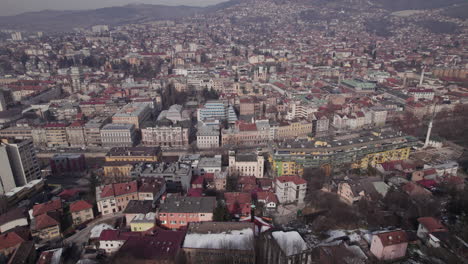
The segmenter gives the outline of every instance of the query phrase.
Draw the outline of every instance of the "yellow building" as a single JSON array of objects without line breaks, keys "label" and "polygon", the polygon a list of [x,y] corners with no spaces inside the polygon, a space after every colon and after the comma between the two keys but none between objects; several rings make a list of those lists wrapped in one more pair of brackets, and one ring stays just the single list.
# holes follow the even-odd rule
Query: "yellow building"
[{"label": "yellow building", "polygon": [[141,232],[146,231],[153,228],[155,225],[156,214],[152,212],[146,214],[139,214],[134,217],[130,224],[131,230],[131,231],[136,232]]},{"label": "yellow building", "polygon": [[369,166],[374,166],[377,164],[379,164],[390,161],[405,160],[409,158],[410,152],[410,148],[408,147],[404,148],[369,154],[367,156],[360,160],[360,162],[354,167],[359,167],[363,169],[369,168],[367,167]]},{"label": "yellow building", "polygon": [[114,147],[107,153],[105,158],[106,162],[124,161],[127,162],[156,162],[160,161],[162,154],[160,147]]},{"label": "yellow building", "polygon": [[135,163],[137,163],[138,162],[122,161],[109,161],[104,164],[103,168],[105,177],[128,177],[130,176],[130,172],[133,168]]},{"label": "yellow building", "polygon": [[277,134],[277,139],[299,138],[307,138],[310,133],[312,133],[312,123],[310,122],[304,121],[301,121],[297,122],[292,122],[288,124],[282,124],[278,127]]},{"label": "yellow building", "polygon": [[42,240],[50,240],[61,236],[60,227],[60,215],[55,212],[47,212],[49,213],[42,214],[35,217],[32,221],[31,226],[32,226],[31,231],[33,237],[38,238]]}]

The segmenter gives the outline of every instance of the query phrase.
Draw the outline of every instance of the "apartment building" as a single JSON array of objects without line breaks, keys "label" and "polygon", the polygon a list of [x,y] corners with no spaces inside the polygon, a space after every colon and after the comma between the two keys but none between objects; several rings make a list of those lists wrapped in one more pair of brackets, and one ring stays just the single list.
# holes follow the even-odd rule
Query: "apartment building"
[{"label": "apartment building", "polygon": [[66,130],[66,126],[67,128],[68,124],[62,123],[50,123],[44,126],[47,145],[47,147],[51,148],[54,147],[68,147],[69,145]]},{"label": "apartment building", "polygon": [[300,204],[304,203],[304,199],[306,194],[307,186],[307,182],[302,178],[296,175],[291,176],[280,176],[275,179],[275,193],[277,196],[280,203],[291,203],[295,202]]},{"label": "apartment building", "polygon": [[150,103],[142,102],[137,102],[139,103],[134,102],[126,105],[112,117],[112,123],[119,124],[133,124],[137,130],[139,129],[142,122],[149,118],[151,116],[151,112]]},{"label": "apartment building", "polygon": [[100,132],[101,136],[102,146],[107,147],[131,147],[135,145],[137,141],[137,132],[134,124],[120,124],[113,123],[105,125]]},{"label": "apartment building", "polygon": [[[2,161],[5,162],[9,161],[9,162],[16,186],[22,186],[34,180],[41,178],[40,166],[38,160],[36,156],[36,152],[35,148],[31,139],[27,139],[25,140],[11,140],[13,141],[4,140],[0,146],[5,145],[8,159]],[[9,168],[6,165],[5,168]]]},{"label": "apartment building", "polygon": [[97,116],[89,121],[84,125],[84,133],[87,147],[88,146],[94,147],[98,146],[102,146],[101,133],[101,128],[110,123],[111,119],[108,117]]},{"label": "apartment building", "polygon": [[106,155],[105,160],[109,162],[110,161],[119,161],[140,162],[155,162],[160,161],[162,155],[161,148],[157,147],[115,147],[110,149]]},{"label": "apartment building", "polygon": [[213,126],[202,125],[198,127],[197,136],[197,147],[200,149],[207,149],[218,148],[220,144],[220,134],[219,127]]},{"label": "apartment building", "polygon": [[204,107],[198,109],[197,116],[198,121],[213,120],[225,120],[231,123],[235,123],[237,120],[237,116],[234,109],[232,105],[230,105],[226,102],[213,100],[207,102]]},{"label": "apartment building", "polygon": [[125,209],[130,200],[138,200],[138,186],[136,181],[130,181],[132,182],[118,183],[112,184],[96,187],[96,198],[98,210],[100,212],[104,215],[122,211]]},{"label": "apartment building", "polygon": [[264,157],[258,153],[237,153],[233,151],[229,151],[229,171],[231,175],[246,176],[254,176],[257,178],[263,178],[264,174]]},{"label": "apartment building", "polygon": [[66,127],[66,133],[68,141],[70,145],[70,147],[85,147],[86,145],[86,140],[84,127],[84,123],[81,121],[74,121],[70,126]]},{"label": "apartment building", "polygon": [[347,163],[351,163],[356,167],[366,169],[369,165],[373,166],[387,161],[404,160],[408,158],[410,153],[410,148],[416,145],[418,141],[416,138],[397,132],[388,129],[383,131],[364,131],[345,134],[340,136],[319,138],[312,140],[287,140],[278,144],[270,157],[273,168],[279,176],[284,175],[279,171],[286,164],[297,169],[308,167],[318,168],[331,167]]},{"label": "apartment building", "polygon": [[157,218],[161,221],[161,225],[167,228],[176,229],[187,226],[190,222],[197,222],[212,221],[214,208],[216,207],[216,197],[167,197],[161,204],[157,212]]},{"label": "apartment building", "polygon": [[164,148],[170,148],[174,147],[179,148],[183,148],[188,147],[189,143],[190,128],[191,126],[190,122],[177,122],[175,125],[171,122],[158,121],[155,124],[147,126],[143,126],[141,131],[142,135],[142,144],[149,146],[160,146]]}]

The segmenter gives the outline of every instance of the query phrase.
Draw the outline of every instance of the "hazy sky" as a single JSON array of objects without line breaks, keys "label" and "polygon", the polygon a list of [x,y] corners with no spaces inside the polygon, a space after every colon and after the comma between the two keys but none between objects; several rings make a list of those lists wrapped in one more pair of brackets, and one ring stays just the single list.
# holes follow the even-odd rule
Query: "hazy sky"
[{"label": "hazy sky", "polygon": [[34,11],[38,11],[46,9],[63,10],[86,9],[91,9],[114,6],[118,6],[133,3],[163,4],[168,5],[180,5],[203,6],[223,2],[227,0],[0,0],[0,16],[9,15],[13,15],[25,12]]}]

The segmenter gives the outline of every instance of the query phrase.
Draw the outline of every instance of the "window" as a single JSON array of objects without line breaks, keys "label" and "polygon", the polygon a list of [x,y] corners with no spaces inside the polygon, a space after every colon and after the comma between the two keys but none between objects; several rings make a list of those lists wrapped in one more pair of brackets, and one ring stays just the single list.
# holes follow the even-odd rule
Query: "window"
[{"label": "window", "polygon": [[185,224],[185,221],[180,221],[180,224]]},{"label": "window", "polygon": [[162,224],[166,224],[168,222],[166,220],[162,220],[161,222]]}]

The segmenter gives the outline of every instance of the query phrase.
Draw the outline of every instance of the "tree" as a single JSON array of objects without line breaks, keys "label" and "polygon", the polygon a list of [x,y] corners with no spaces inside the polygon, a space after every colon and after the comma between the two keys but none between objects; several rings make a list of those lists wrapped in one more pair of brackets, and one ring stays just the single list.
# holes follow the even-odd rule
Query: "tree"
[{"label": "tree", "polygon": [[231,192],[236,192],[238,189],[238,177],[235,175],[231,175],[227,177],[226,182],[226,191]]},{"label": "tree", "polygon": [[22,62],[23,67],[25,67],[26,63],[29,59],[29,56],[25,53],[23,52],[20,58],[21,64]]},{"label": "tree", "polygon": [[303,178],[307,181],[308,185],[308,188],[313,190],[317,190],[322,188],[324,183],[328,180],[326,176],[325,171],[319,168],[313,168],[307,167],[305,168],[304,169]]},{"label": "tree", "polygon": [[229,221],[231,220],[231,216],[226,205],[223,201],[218,201],[216,208],[214,209],[213,216],[213,221],[221,221],[221,222],[225,221]]}]

